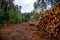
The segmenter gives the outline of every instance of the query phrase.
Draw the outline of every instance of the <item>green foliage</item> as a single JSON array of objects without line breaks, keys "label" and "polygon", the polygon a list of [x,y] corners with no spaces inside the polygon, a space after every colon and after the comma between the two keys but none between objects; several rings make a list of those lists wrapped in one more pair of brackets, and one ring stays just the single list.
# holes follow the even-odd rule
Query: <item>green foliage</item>
[{"label": "green foliage", "polygon": [[38,20],[40,16],[37,12],[36,14],[33,15],[32,20]]},{"label": "green foliage", "polygon": [[50,1],[52,6],[53,5],[59,2],[60,2],[60,0],[48,0],[49,3]]},{"label": "green foliage", "polygon": [[0,13],[0,24],[4,22],[5,19],[5,21],[16,22],[22,22],[22,17],[21,13],[15,12],[16,13],[10,12],[4,12],[0,11],[1,15]]},{"label": "green foliage", "polygon": [[4,12],[4,18],[3,16],[4,20],[8,21],[9,19],[9,14],[10,16],[9,12]]},{"label": "green foliage", "polygon": [[9,21],[11,22],[15,22],[15,19],[14,12],[9,12]]},{"label": "green foliage", "polygon": [[33,5],[36,10],[37,8],[37,4],[38,3],[34,2],[34,5]]},{"label": "green foliage", "polygon": [[15,18],[17,22],[22,22],[22,14],[17,12],[16,14],[15,12]]},{"label": "green foliage", "polygon": [[9,19],[9,13],[8,12],[0,11],[0,23],[1,25],[4,21],[4,20],[8,21]]},{"label": "green foliage", "polygon": [[22,22],[22,17],[21,13],[17,12],[9,12],[9,21],[14,22]]},{"label": "green foliage", "polygon": [[41,4],[43,5],[41,5],[45,10],[47,7],[47,5],[45,1],[43,0],[42,0]]},{"label": "green foliage", "polygon": [[23,16],[23,20],[24,22],[28,22],[28,19],[29,21],[32,15],[32,13],[25,13],[21,16]]},{"label": "green foliage", "polygon": [[4,17],[3,19],[4,16],[4,12],[2,11],[0,11],[0,24],[4,23],[3,22]]}]

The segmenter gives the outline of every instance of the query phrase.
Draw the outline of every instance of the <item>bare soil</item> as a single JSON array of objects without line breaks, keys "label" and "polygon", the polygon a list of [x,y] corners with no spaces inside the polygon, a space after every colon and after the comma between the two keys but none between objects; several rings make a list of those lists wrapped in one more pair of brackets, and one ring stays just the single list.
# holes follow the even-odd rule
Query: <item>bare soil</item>
[{"label": "bare soil", "polygon": [[30,26],[28,22],[22,22],[24,23],[19,23],[10,25],[0,28],[0,40],[56,40],[54,38],[50,36],[47,32],[41,30],[37,30],[39,29],[35,26]]}]

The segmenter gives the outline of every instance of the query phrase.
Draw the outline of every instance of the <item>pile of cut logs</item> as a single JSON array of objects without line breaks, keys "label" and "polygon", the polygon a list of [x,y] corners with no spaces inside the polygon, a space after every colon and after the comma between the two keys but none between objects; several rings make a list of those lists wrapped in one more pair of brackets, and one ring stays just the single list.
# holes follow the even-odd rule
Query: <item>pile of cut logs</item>
[{"label": "pile of cut logs", "polygon": [[52,37],[57,38],[59,40],[60,40],[60,3],[58,3],[55,5],[50,9],[43,12],[40,17],[38,27],[39,29],[44,30],[49,33]]}]

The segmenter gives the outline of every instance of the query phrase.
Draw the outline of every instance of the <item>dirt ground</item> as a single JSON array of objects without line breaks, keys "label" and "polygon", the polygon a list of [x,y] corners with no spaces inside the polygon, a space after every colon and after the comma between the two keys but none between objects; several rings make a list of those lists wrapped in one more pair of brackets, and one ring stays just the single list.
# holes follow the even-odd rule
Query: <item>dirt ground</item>
[{"label": "dirt ground", "polygon": [[26,22],[22,22],[24,23],[19,23],[11,25],[4,27],[0,28],[0,40],[57,40],[55,39],[48,34],[47,32],[40,30],[39,32],[38,29],[36,26],[31,26]]}]

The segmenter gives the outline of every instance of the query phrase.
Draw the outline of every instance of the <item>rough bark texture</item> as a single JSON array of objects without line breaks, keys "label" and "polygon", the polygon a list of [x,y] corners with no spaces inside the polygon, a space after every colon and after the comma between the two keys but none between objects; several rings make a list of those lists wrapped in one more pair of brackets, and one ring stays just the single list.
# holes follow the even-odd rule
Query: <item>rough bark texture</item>
[{"label": "rough bark texture", "polygon": [[40,17],[39,21],[40,21],[38,25],[38,28],[42,30],[44,30],[54,37],[55,38],[59,39],[60,40],[60,3],[58,3],[50,9],[43,12]]}]

